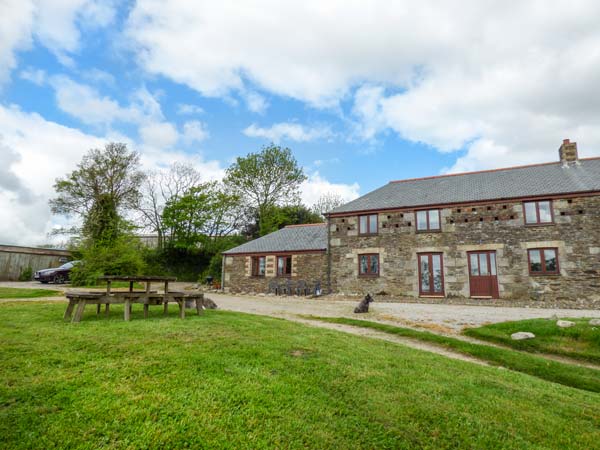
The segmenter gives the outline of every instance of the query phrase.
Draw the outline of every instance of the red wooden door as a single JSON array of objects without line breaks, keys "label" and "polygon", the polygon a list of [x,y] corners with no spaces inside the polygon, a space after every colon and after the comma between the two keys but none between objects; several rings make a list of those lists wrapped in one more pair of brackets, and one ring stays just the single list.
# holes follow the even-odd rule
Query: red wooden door
[{"label": "red wooden door", "polygon": [[471,297],[478,297],[499,298],[496,262],[496,251],[481,251],[479,252],[468,252],[470,281],[470,293]]}]

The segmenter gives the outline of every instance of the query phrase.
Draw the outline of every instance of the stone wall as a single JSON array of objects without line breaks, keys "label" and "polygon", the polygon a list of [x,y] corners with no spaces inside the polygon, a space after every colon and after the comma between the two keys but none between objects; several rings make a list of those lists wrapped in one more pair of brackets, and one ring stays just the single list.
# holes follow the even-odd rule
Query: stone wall
[{"label": "stone wall", "polygon": [[223,279],[224,291],[234,293],[248,293],[259,294],[268,292],[269,282],[275,279],[283,281],[290,279],[294,281],[303,280],[312,286],[317,280],[321,282],[322,291],[325,291],[327,275],[327,257],[325,251],[317,253],[304,253],[292,254],[292,272],[291,277],[276,277],[276,255],[266,255],[266,275],[261,277],[252,276],[251,255],[231,255],[225,256],[223,267],[224,268]]},{"label": "stone wall", "polygon": [[[464,206],[441,209],[442,232],[416,233],[414,210],[379,213],[378,235],[358,236],[358,216],[336,217],[330,219],[331,278],[333,291],[341,294],[354,295],[385,292],[393,298],[412,300],[419,298],[417,252],[443,252],[445,295],[455,303],[470,297],[467,251],[496,250],[499,293],[501,300],[522,304],[600,307],[600,196],[553,200],[554,224],[525,227],[522,202],[504,202],[495,204]],[[560,275],[548,276],[533,276],[529,274],[527,248],[557,247]],[[358,257],[359,253],[380,253],[380,277],[366,278],[358,277]]]},{"label": "stone wall", "polygon": [[36,248],[14,246],[0,245],[0,281],[16,281],[24,270],[28,267],[32,268],[34,272],[41,269],[57,267],[71,259],[71,253],[63,250],[59,250]]}]

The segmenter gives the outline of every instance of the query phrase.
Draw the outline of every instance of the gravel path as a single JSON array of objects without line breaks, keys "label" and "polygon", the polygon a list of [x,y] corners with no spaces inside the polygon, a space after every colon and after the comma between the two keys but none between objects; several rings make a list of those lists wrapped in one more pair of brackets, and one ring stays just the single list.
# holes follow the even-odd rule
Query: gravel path
[{"label": "gravel path", "polygon": [[[485,365],[486,363],[468,356],[417,340],[389,334],[370,329],[310,320],[300,316],[311,315],[329,317],[349,317],[429,330],[436,333],[458,335],[464,327],[475,327],[490,323],[537,318],[600,317],[600,311],[596,310],[494,307],[482,306],[375,302],[371,304],[369,313],[359,315],[352,313],[357,301],[334,300],[325,298],[315,299],[293,297],[253,296],[238,296],[216,293],[209,293],[205,295],[214,300],[220,309],[281,318],[309,325],[392,342],[452,358]],[[0,286],[65,290],[70,289],[70,285],[44,285],[34,282],[0,282]],[[65,302],[65,297],[45,297],[33,299],[0,299],[0,302],[15,301],[56,301]],[[189,286],[189,283],[173,283],[173,289],[181,290]]]},{"label": "gravel path", "polygon": [[485,324],[534,318],[569,317],[600,317],[600,310],[585,310],[497,307],[461,305],[394,303],[373,302],[369,313],[359,315],[352,313],[357,301],[297,298],[293,297],[266,297],[236,296],[210,293],[206,296],[212,298],[222,309],[287,318],[299,315],[311,315],[331,317],[350,317],[422,328],[443,333],[456,334],[466,327],[477,327]]}]

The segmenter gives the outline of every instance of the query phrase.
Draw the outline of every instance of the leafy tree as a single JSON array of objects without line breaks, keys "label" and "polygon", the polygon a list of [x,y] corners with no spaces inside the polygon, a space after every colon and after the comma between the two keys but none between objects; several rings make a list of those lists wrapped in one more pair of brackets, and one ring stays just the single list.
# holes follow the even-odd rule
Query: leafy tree
[{"label": "leafy tree", "polygon": [[83,224],[80,230],[81,234],[75,249],[82,259],[82,263],[73,270],[73,284],[94,284],[98,276],[111,274],[118,275],[135,275],[142,272],[144,264],[139,249],[139,243],[132,234],[132,225],[123,218],[128,211],[138,205],[140,198],[139,186],[146,176],[139,169],[139,154],[128,150],[125,144],[109,143],[102,149],[92,149],[83,158],[75,170],[62,179],[58,179],[54,186],[58,195],[50,203],[53,213],[79,217]]},{"label": "leafy tree", "polygon": [[176,161],[168,170],[152,172],[146,177],[142,190],[142,198],[138,210],[141,215],[141,223],[148,229],[157,234],[158,242],[158,248],[161,249],[165,246],[165,242],[168,237],[172,235],[173,231],[166,226],[163,221],[163,213],[165,205],[169,202],[174,202],[191,189],[201,183],[201,174],[194,168]]},{"label": "leafy tree", "polygon": [[279,206],[272,206],[265,211],[264,215],[259,227],[258,234],[263,236],[272,232],[280,229],[288,225],[294,225],[314,223],[319,223],[323,222],[322,216],[316,213],[304,205],[300,204],[299,205]]},{"label": "leafy tree", "polygon": [[234,163],[228,168],[224,182],[228,186],[243,199],[248,206],[253,209],[260,228],[260,223],[269,209],[275,206],[287,205],[296,203],[299,198],[299,188],[301,183],[306,180],[306,176],[294,157],[290,149],[272,145],[263,148],[260,153],[252,153],[244,157],[238,157]]},{"label": "leafy tree", "polygon": [[163,223],[172,230],[171,242],[174,247],[185,249],[197,248],[200,246],[207,247],[213,244],[215,240],[231,233],[238,228],[242,211],[240,199],[237,195],[230,192],[222,185],[217,182],[209,182],[195,186],[180,197],[168,202],[163,211]]},{"label": "leafy tree", "polygon": [[97,202],[110,202],[119,213],[128,208],[134,208],[138,205],[140,198],[140,186],[146,176],[139,169],[139,153],[128,150],[126,144],[120,143],[109,143],[102,149],[91,149],[83,158],[75,170],[62,179],[56,181],[54,188],[58,196],[50,201],[52,213],[70,216],[78,216],[85,219]]}]

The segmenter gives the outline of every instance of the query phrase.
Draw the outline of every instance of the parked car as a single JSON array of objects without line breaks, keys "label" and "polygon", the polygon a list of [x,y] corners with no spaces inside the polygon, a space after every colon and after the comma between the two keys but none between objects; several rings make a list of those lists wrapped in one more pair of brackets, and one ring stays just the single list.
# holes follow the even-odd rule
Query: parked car
[{"label": "parked car", "polygon": [[57,268],[45,269],[37,271],[34,276],[34,280],[38,281],[44,284],[51,282],[55,284],[61,284],[69,281],[70,272],[75,265],[79,263],[79,261],[72,261],[64,264]]}]

